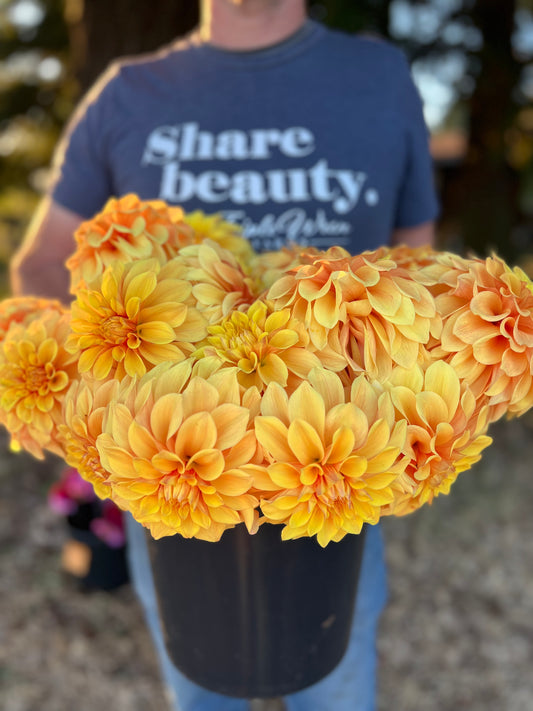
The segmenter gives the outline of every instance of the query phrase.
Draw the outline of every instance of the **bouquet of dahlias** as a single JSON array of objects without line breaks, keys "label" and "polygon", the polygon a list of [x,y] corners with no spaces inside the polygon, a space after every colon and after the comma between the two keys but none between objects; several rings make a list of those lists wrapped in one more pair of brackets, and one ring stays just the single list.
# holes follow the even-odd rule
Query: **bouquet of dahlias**
[{"label": "bouquet of dahlias", "polygon": [[523,414],[533,403],[533,286],[525,274],[498,258],[468,259],[427,249],[385,248],[353,255],[338,247],[322,252],[295,246],[273,253],[255,254],[237,228],[220,219],[128,195],[108,202],[102,213],[81,225],[75,235],[77,249],[68,261],[73,299],[70,309],[44,299],[7,299],[0,306],[0,420],[10,431],[13,445],[41,458],[46,450],[59,454],[91,484],[99,498],[109,498],[149,529],[154,539],[175,534],[216,542],[227,528],[243,525],[253,534],[261,525],[280,524],[283,540],[315,535],[321,546],[360,532],[364,523],[375,524],[382,516],[408,514],[448,490],[459,473],[471,467],[491,441],[486,430],[495,419]]}]

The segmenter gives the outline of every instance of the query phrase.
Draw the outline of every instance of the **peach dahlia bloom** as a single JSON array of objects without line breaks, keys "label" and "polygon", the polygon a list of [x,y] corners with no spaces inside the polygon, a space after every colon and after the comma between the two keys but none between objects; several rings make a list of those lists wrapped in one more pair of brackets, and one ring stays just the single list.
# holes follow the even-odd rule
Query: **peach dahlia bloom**
[{"label": "peach dahlia bloom", "polygon": [[447,494],[459,473],[468,469],[479,460],[481,451],[491,443],[491,438],[486,436],[488,411],[486,406],[482,408],[467,385],[447,362],[440,361],[429,364],[425,372],[419,366],[408,370],[396,368],[388,385],[398,418],[404,418],[407,423],[407,439],[404,454],[407,459],[407,468],[394,484],[395,500],[383,510],[383,514],[405,515],[434,500],[440,494]]},{"label": "peach dahlia bloom", "polygon": [[63,403],[63,424],[59,428],[64,444],[64,457],[66,462],[78,472],[87,481],[91,483],[97,496],[103,499],[108,498],[111,494],[111,486],[107,482],[108,474],[102,466],[99,453],[96,447],[96,440],[103,431],[103,424],[106,417],[109,404],[115,400],[118,392],[119,384],[117,380],[87,382],[82,380],[73,382],[65,396]]},{"label": "peach dahlia bloom", "polygon": [[332,256],[329,250],[324,258],[320,257],[307,264],[295,267],[273,284],[268,293],[276,308],[290,308],[293,317],[301,321],[309,331],[311,341],[318,351],[328,349],[339,350],[348,365],[356,372],[366,371],[371,377],[381,379],[388,377],[394,364],[409,368],[425,357],[425,347],[432,331],[439,327],[433,297],[424,286],[415,282],[407,270],[397,267],[394,261],[383,257],[384,251],[367,252],[355,257],[338,255],[338,248]]},{"label": "peach dahlia bloom", "polygon": [[79,359],[78,366],[80,374],[90,374],[99,381],[109,377],[140,376],[159,362],[182,360],[195,349],[195,344],[207,335],[204,317],[193,307],[190,283],[184,279],[184,266],[174,259],[161,266],[157,260],[150,259],[127,263],[117,262],[108,267],[102,276],[93,282],[90,288],[79,290],[72,306],[71,334],[66,347]]},{"label": "peach dahlia bloom", "polygon": [[10,431],[12,448],[19,450],[23,449],[40,459],[44,458],[44,449],[63,456],[64,450],[58,427],[62,421],[62,402],[70,384],[78,376],[75,358],[65,350],[65,344],[69,327],[69,314],[53,310],[42,312],[38,320],[33,320],[28,325],[13,324],[0,346],[0,422]]},{"label": "peach dahlia bloom", "polygon": [[255,527],[257,499],[249,493],[253,478],[245,469],[256,455],[257,444],[251,423],[254,393],[242,395],[234,371],[220,371],[205,379],[190,376],[190,362],[186,361],[170,367],[166,364],[159,366],[135,383],[122,386],[116,400],[111,403],[103,434],[98,437],[97,446],[103,466],[109,473],[107,480],[111,485],[114,496],[157,538],[178,533],[187,538],[194,537],[211,541],[217,541],[225,530],[245,521],[250,531]]},{"label": "peach dahlia bloom", "polygon": [[[452,255],[439,255],[432,276],[440,268],[439,293],[436,297],[436,305],[443,318],[441,341],[432,352],[433,358],[445,358],[452,366],[459,376],[468,382],[476,396],[487,398],[490,408],[490,420],[494,421],[506,413],[515,416],[522,414],[533,405],[533,283],[518,266],[512,269],[496,256],[485,259],[460,260]],[[423,277],[430,269],[421,271]]]},{"label": "peach dahlia bloom", "polygon": [[231,251],[222,247],[210,239],[206,239],[203,243],[182,248],[177,259],[183,267],[183,278],[188,280],[192,287],[192,295],[194,299],[196,309],[208,320],[209,324],[217,323],[224,317],[236,310],[246,310],[257,297],[257,289],[254,280],[250,277]]},{"label": "peach dahlia bloom", "polygon": [[233,366],[237,368],[237,376],[240,384],[246,388],[256,386],[261,392],[271,382],[276,382],[292,390],[306,377],[310,369],[320,365],[319,358],[308,350],[309,336],[299,323],[290,317],[290,309],[274,311],[271,303],[258,300],[246,312],[234,311],[219,324],[208,327],[207,345],[200,349],[199,356],[218,360],[222,366]]},{"label": "peach dahlia bloom", "polygon": [[74,234],[77,245],[76,252],[67,260],[66,265],[71,273],[71,292],[75,293],[78,288],[86,286],[102,274],[106,267],[118,260],[125,262],[153,257],[162,262],[175,255],[180,247],[193,242],[192,230],[183,222],[183,212],[180,208],[170,207],[162,201],[141,201],[135,194],[128,194],[118,199],[112,198],[106,204],[102,211],[91,219],[83,222]]},{"label": "peach dahlia bloom", "polygon": [[400,456],[405,443],[406,422],[396,422],[390,397],[377,386],[371,384],[362,376],[356,379],[347,401],[344,387],[336,374],[317,367],[310,372],[308,382],[303,382],[290,396],[275,382],[268,386],[261,402],[261,415],[255,418],[256,436],[264,451],[266,465],[254,467],[256,488],[274,492],[261,498],[261,509],[267,522],[284,524],[282,539],[316,535],[320,546],[342,539],[347,533],[359,533],[364,523],[374,524],[379,520],[381,507],[393,501],[393,492],[391,486],[405,467]]}]

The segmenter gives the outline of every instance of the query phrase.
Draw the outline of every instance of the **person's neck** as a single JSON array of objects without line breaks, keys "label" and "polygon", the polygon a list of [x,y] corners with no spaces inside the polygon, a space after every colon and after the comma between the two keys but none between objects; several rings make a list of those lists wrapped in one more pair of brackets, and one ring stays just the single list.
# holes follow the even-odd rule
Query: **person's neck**
[{"label": "person's neck", "polygon": [[249,50],[265,48],[283,41],[296,32],[304,23],[306,19],[305,0],[202,0],[199,32],[202,40],[222,49],[235,50]]}]

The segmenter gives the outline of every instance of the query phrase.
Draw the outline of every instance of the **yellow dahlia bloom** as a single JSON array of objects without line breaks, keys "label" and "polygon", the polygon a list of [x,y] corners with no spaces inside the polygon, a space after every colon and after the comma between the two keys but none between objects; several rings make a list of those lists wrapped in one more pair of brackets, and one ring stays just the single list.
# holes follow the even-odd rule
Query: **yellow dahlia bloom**
[{"label": "yellow dahlia bloom", "polygon": [[0,345],[0,421],[11,434],[12,447],[17,450],[24,449],[41,460],[44,456],[43,449],[63,456],[64,450],[58,427],[62,420],[61,409],[63,400],[70,384],[77,376],[76,359],[66,351],[65,344],[69,327],[69,314],[49,309],[27,325],[13,323],[7,335]]},{"label": "yellow dahlia bloom", "polygon": [[224,531],[244,521],[251,531],[255,527],[257,499],[249,493],[253,479],[245,467],[255,458],[257,445],[250,418],[254,409],[252,392],[242,395],[234,372],[227,369],[204,379],[190,376],[190,362],[186,362],[170,367],[166,363],[153,370],[133,385],[122,386],[116,400],[111,403],[103,434],[97,440],[97,447],[114,494],[121,500],[137,520],[149,529],[155,538],[176,534],[212,541],[218,540]]},{"label": "yellow dahlia bloom", "polygon": [[332,259],[329,250],[325,257],[294,268],[286,275],[273,284],[268,293],[268,298],[274,301],[275,308],[289,307],[293,316],[307,326],[313,346],[319,351],[339,348],[348,365],[355,371],[365,371],[372,377],[380,379],[388,377],[394,364],[409,368],[425,357],[424,352],[432,331],[438,327],[435,305],[432,296],[424,286],[415,282],[407,270],[396,266],[395,262],[383,257],[383,250],[364,253],[356,257],[338,255],[338,247]]},{"label": "yellow dahlia bloom", "polygon": [[[459,375],[468,382],[476,396],[488,398],[491,422],[504,414],[521,415],[533,405],[533,284],[521,269],[508,267],[503,260],[495,256],[485,259],[459,260],[452,255],[438,256],[436,269],[442,270],[440,292],[436,297],[436,305],[443,318],[443,327],[440,344],[432,351],[433,358],[445,358]],[[444,281],[446,289],[441,288]]]},{"label": "yellow dahlia bloom", "polygon": [[29,296],[22,296],[9,298],[0,301],[0,341],[4,339],[12,323],[16,323],[27,325],[33,320],[38,319],[43,312],[50,310],[60,313],[66,313],[66,308],[58,301],[39,297]]},{"label": "yellow dahlia bloom", "polygon": [[308,382],[303,382],[290,396],[275,382],[267,387],[261,403],[261,415],[255,419],[256,438],[263,448],[267,463],[265,467],[255,466],[256,488],[275,492],[261,500],[261,509],[267,522],[284,524],[282,539],[316,535],[321,547],[332,541],[338,541],[348,533],[359,533],[365,522],[373,524],[378,521],[381,508],[393,500],[392,485],[405,467],[400,456],[405,443],[406,422],[395,422],[393,408],[389,395],[369,383],[361,376],[354,382],[353,393],[346,398],[345,390],[338,376],[321,368],[310,371]]},{"label": "yellow dahlia bloom", "polygon": [[183,222],[183,212],[181,208],[169,207],[162,201],[141,201],[135,194],[128,194],[119,199],[112,198],[106,204],[103,210],[91,219],[82,223],[74,235],[77,245],[76,252],[67,260],[66,265],[71,274],[71,292],[75,293],[77,289],[85,287],[101,275],[106,267],[118,260],[125,262],[154,257],[163,263],[175,255],[180,247],[193,242],[192,230]]},{"label": "yellow dahlia bloom", "polygon": [[407,424],[407,441],[404,453],[408,461],[404,474],[395,483],[395,500],[383,510],[383,514],[403,515],[410,513],[440,494],[447,494],[459,473],[468,469],[481,458],[480,452],[492,442],[491,438],[486,436],[488,411],[486,407],[480,407],[470,389],[449,364],[439,361],[429,365],[424,373],[421,367],[406,370],[399,368],[393,372],[390,383],[390,393],[397,412],[397,418],[405,418]]},{"label": "yellow dahlia bloom", "polygon": [[99,453],[96,447],[96,440],[103,431],[103,422],[106,417],[109,404],[116,400],[119,384],[116,379],[102,382],[94,381],[90,382],[82,381],[73,382],[64,398],[63,407],[63,424],[58,427],[64,443],[64,457],[66,462],[77,470],[83,478],[91,483],[97,496],[103,499],[111,496],[111,487],[107,480],[109,474],[102,466]]},{"label": "yellow dahlia bloom", "polygon": [[255,253],[249,241],[242,236],[242,228],[238,225],[225,220],[220,213],[208,215],[201,211],[195,211],[190,213],[185,213],[183,218],[185,222],[193,231],[193,239],[195,243],[201,243],[206,239],[210,239],[231,252],[243,267],[251,261]]},{"label": "yellow dahlia bloom", "polygon": [[307,349],[309,338],[305,330],[298,322],[291,318],[289,309],[273,311],[272,304],[258,300],[246,312],[234,311],[219,324],[208,327],[207,346],[201,348],[197,356],[217,358],[223,366],[236,366],[239,383],[246,388],[255,386],[261,391],[272,381],[292,390],[306,377],[310,369],[320,365],[318,358]]},{"label": "yellow dahlia bloom", "polygon": [[251,303],[256,300],[257,292],[256,285],[230,251],[221,247],[217,243],[207,238],[203,243],[182,248],[177,259],[183,266],[184,278],[188,280],[192,286],[192,293],[196,308],[207,319],[210,324],[216,323],[235,310],[246,310]]},{"label": "yellow dahlia bloom", "polygon": [[78,366],[81,374],[89,373],[98,380],[111,377],[140,376],[159,362],[182,360],[195,349],[195,344],[207,335],[204,317],[192,306],[190,283],[184,279],[184,266],[174,259],[161,266],[155,258],[127,263],[115,262],[87,289],[80,289],[72,306],[71,334],[66,347],[79,359]]}]

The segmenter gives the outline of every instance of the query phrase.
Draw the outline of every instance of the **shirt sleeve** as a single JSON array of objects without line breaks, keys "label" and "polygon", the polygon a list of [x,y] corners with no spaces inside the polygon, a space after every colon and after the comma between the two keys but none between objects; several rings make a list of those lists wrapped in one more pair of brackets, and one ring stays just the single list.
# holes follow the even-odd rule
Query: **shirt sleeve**
[{"label": "shirt sleeve", "polygon": [[398,86],[399,91],[398,100],[405,123],[406,158],[403,178],[398,194],[395,228],[412,227],[436,219],[439,213],[439,205],[436,193],[433,161],[429,149],[429,133],[424,118],[421,98],[413,81],[405,58],[402,53],[401,58],[403,65],[402,79]]},{"label": "shirt sleeve", "polygon": [[54,201],[85,218],[90,217],[100,210],[113,192],[112,178],[109,166],[107,144],[114,112],[112,108],[114,88],[117,72],[116,66],[112,65],[86,95],[75,111],[56,149],[53,160],[50,193]]}]

